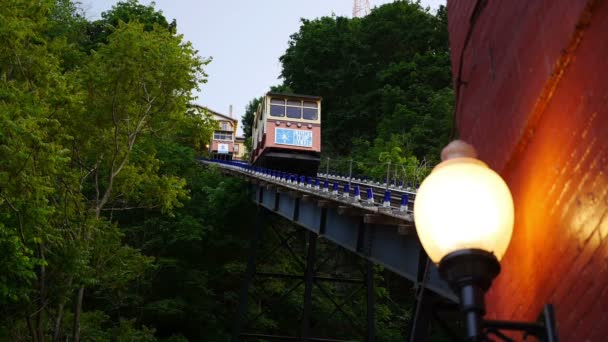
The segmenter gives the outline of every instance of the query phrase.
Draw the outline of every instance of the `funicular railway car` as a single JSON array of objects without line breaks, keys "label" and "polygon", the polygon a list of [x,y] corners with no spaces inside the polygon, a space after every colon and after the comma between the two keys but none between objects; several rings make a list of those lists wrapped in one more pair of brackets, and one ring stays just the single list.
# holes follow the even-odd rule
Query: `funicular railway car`
[{"label": "funicular railway car", "polygon": [[251,159],[253,165],[263,167],[309,175],[316,174],[320,159],[321,145],[321,97],[305,95],[269,92],[265,96],[256,113],[252,129],[252,148]]}]

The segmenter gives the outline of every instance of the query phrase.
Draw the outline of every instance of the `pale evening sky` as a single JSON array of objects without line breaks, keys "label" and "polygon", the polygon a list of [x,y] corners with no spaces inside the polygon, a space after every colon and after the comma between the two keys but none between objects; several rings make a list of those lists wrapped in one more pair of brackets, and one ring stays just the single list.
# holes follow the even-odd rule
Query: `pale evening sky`
[{"label": "pale evening sky", "polygon": [[[300,26],[300,18],[312,19],[327,15],[352,16],[353,0],[163,0],[157,0],[155,7],[163,12],[168,21],[176,18],[178,33],[184,34],[184,38],[192,43],[202,57],[212,57],[213,61],[205,68],[209,81],[202,85],[196,102],[224,114],[228,114],[229,105],[233,105],[234,116],[239,119],[239,135],[242,134],[240,118],[250,100],[264,94],[270,87],[281,83],[280,77],[281,67],[279,58],[286,50],[290,35],[298,31]],[[109,10],[118,0],[80,0],[89,20],[100,18],[101,12]],[[445,0],[422,0],[422,5],[435,9],[446,2]],[[391,2],[393,0],[369,0],[372,7]],[[139,0],[143,4],[150,4],[149,0]]]}]

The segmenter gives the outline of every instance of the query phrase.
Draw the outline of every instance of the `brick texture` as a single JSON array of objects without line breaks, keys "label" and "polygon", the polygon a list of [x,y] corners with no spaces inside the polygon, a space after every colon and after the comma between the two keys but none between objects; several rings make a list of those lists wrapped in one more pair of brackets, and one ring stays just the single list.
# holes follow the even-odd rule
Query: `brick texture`
[{"label": "brick texture", "polygon": [[[511,244],[502,262],[502,271],[487,296],[489,318],[517,320],[535,320],[545,302],[555,304],[560,336],[563,341],[608,341],[608,1],[554,0],[488,0],[475,25],[467,48],[464,53],[457,119],[459,137],[475,145],[482,159],[503,176],[509,185],[515,199],[516,223]],[[448,1],[449,27],[453,70],[455,79],[475,0]]]}]

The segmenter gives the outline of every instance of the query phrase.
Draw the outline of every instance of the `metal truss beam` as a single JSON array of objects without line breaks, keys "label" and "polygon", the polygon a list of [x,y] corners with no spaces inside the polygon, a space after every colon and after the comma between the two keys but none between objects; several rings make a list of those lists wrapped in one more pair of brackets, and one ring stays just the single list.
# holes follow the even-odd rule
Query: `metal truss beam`
[{"label": "metal truss beam", "polygon": [[374,267],[372,261],[366,261],[365,281],[367,306],[367,327],[366,342],[375,342],[375,301],[374,278]]},{"label": "metal truss beam", "polygon": [[312,307],[312,291],[315,269],[316,254],[317,234],[310,231],[308,233],[308,246],[306,267],[304,300],[303,305],[302,326],[301,335],[303,341],[308,341],[310,337],[310,318]]},{"label": "metal truss beam", "polygon": [[[251,185],[255,200],[258,204],[306,229],[315,233],[320,237],[331,241],[340,246],[358,254],[375,264],[381,265],[401,276],[415,283],[417,282],[419,265],[418,259],[422,249],[412,227],[406,225],[406,222],[375,214],[368,214],[362,209],[344,210],[338,202],[333,202],[324,198],[304,197],[295,191],[277,186],[267,186],[261,183]],[[457,303],[457,297],[448,286],[440,277],[437,268],[431,263],[427,274],[428,280],[424,283],[425,289],[431,291],[441,297]]]},{"label": "metal truss beam", "polygon": [[[426,341],[430,322],[437,322],[451,337],[456,337],[439,314],[447,308],[456,305],[457,297],[440,277],[437,268],[428,259],[417,238],[411,218],[403,219],[377,208],[366,209],[362,204],[348,205],[343,198],[315,195],[308,191],[300,191],[298,186],[283,186],[253,179],[250,183],[252,198],[260,207],[256,222],[263,223],[260,212],[271,213],[281,216],[308,231],[306,260],[290,249],[290,241],[299,234],[282,234],[273,228],[281,243],[298,262],[304,271],[303,275],[262,272],[256,272],[256,250],[259,242],[251,241],[252,255],[248,263],[244,288],[248,289],[254,277],[268,277],[299,280],[298,284],[290,289],[290,293],[304,284],[304,294],[301,327],[298,337],[276,336],[241,332],[241,323],[235,322],[233,341],[243,338],[261,338],[270,340],[329,341],[343,341],[334,339],[324,339],[311,336],[312,327],[310,319],[314,286],[335,305],[334,313],[339,312],[349,317],[341,308],[345,304],[334,300],[322,284],[330,281],[363,285],[366,289],[367,311],[365,331],[361,331],[366,341],[375,341],[373,269],[375,263],[413,282],[416,286],[414,316],[409,329],[409,342]],[[367,260],[365,266],[366,271],[362,279],[321,277],[316,274],[316,248],[318,236],[359,255]],[[237,321],[245,317],[247,296],[242,290]],[[256,239],[262,239],[262,234],[256,230]],[[360,288],[347,297],[353,297]],[[319,264],[327,263],[328,258]],[[353,329],[359,331],[358,326]]]},{"label": "metal truss beam", "polygon": [[433,294],[426,290],[425,284],[428,278],[428,274],[430,269],[430,261],[427,255],[422,250],[419,255],[418,274],[416,285],[416,295],[414,307],[414,316],[410,328],[409,341],[412,342],[426,341],[430,321],[432,317]]},{"label": "metal truss beam", "polygon": [[[245,338],[253,338],[269,340],[290,341],[301,341],[301,337],[289,336],[275,335],[257,334],[245,333],[240,335]],[[352,340],[328,339],[324,338],[308,338],[307,341],[314,342],[357,342]]]},{"label": "metal truss beam", "polygon": [[249,258],[247,264],[247,268],[243,285],[241,289],[240,296],[239,305],[233,331],[232,341],[235,342],[239,341],[239,337],[242,330],[242,324],[246,319],[248,300],[248,292],[256,272],[256,260],[260,243],[262,239],[263,230],[267,213],[266,209],[258,205],[257,215],[254,229],[255,229],[254,235],[250,242],[250,247]]},{"label": "metal truss beam", "polygon": [[[318,276],[314,276],[313,279],[316,282],[331,282],[344,283],[359,284],[363,284],[364,280],[357,279],[341,278],[324,277]],[[256,272],[256,276],[273,278],[292,279],[302,279],[302,275],[286,274],[278,273]]]},{"label": "metal truss beam", "polygon": [[[367,311],[366,324],[355,324],[358,320],[354,317],[351,317],[352,328],[369,342],[375,341],[375,322],[374,307],[375,303],[373,279],[373,262],[366,261],[362,279],[347,277],[334,277],[317,275],[323,266],[333,258],[331,254],[319,262],[317,260],[318,233],[302,228],[297,231],[285,234],[280,229],[270,225],[270,232],[277,236],[278,247],[272,250],[265,256],[258,256],[262,242],[264,225],[267,220],[266,216],[270,213],[265,207],[259,206],[254,235],[250,244],[250,256],[248,260],[245,280],[241,291],[239,307],[233,331],[233,341],[240,341],[250,339],[308,341],[346,342],[347,340],[313,337],[314,326],[311,322],[313,290],[316,287],[321,295],[335,305],[330,317],[339,312],[343,315],[349,316],[343,307],[355,297],[362,289],[366,289]],[[274,278],[294,280],[298,281],[277,299],[278,303],[304,285],[303,302],[301,321],[301,328],[298,336],[274,335],[249,332],[242,332],[250,323],[255,321],[264,313],[264,309],[254,317],[247,319],[248,292],[253,282],[256,278]],[[265,258],[271,257],[279,249],[286,249],[289,255],[303,268],[304,274],[291,274],[257,271],[257,263],[263,262]],[[360,285],[347,296],[337,301],[323,283],[337,283],[355,285]],[[304,264],[302,259],[290,244],[303,231],[307,239],[306,248],[306,259]],[[257,199],[263,201],[265,193],[255,193]],[[333,248],[342,249],[337,246]]]}]

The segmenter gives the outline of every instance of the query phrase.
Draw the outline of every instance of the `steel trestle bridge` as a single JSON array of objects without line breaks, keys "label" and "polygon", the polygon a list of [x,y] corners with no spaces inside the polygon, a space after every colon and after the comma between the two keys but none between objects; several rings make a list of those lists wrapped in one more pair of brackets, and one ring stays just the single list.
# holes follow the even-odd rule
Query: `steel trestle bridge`
[{"label": "steel trestle bridge", "polygon": [[[416,236],[412,210],[417,190],[409,187],[354,178],[320,173],[315,177],[300,176],[274,170],[254,167],[239,161],[200,160],[201,164],[209,167],[216,166],[222,173],[246,180],[250,185],[252,198],[259,206],[255,240],[261,238],[261,227],[265,213],[273,213],[283,217],[308,231],[309,235],[308,259],[313,255],[313,265],[315,251],[310,249],[318,237],[325,239],[368,260],[370,265],[377,263],[413,283],[416,289],[415,307],[409,333],[409,341],[425,341],[429,323],[433,319],[441,321],[434,309],[438,306],[450,306],[451,311],[458,298],[440,277],[437,268],[427,257]],[[247,291],[255,274],[256,251],[259,241],[252,241],[252,256],[249,260],[246,283],[241,294],[241,304],[235,325],[233,341],[242,341],[248,338],[277,339],[272,336],[242,333],[242,327],[247,305]],[[310,311],[310,289],[315,275],[308,272],[301,278],[307,281],[304,302],[303,328],[296,338],[276,337],[285,340],[318,341],[340,341],[311,337],[307,324]],[[370,303],[373,309],[373,295],[370,299],[368,287],[368,332],[365,341],[374,341],[373,313],[369,309]]]}]

